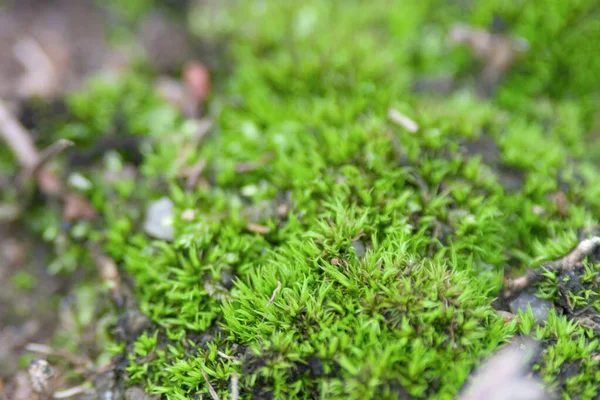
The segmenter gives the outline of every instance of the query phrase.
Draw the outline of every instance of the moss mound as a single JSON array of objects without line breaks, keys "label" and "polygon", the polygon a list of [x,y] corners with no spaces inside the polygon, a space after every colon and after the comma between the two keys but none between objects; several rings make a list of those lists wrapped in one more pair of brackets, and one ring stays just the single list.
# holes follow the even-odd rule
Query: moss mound
[{"label": "moss mound", "polygon": [[[310,1],[227,2],[214,8],[199,7],[190,20],[193,31],[201,37],[228,42],[228,69],[214,72],[216,89],[207,111],[214,125],[199,147],[191,146],[197,126],[159,98],[145,72],[114,80],[100,79],[69,100],[69,119],[56,134],[85,145],[109,131],[145,137],[139,177],[123,174],[128,154],[109,153],[96,167],[80,170],[91,184],[80,190],[103,215],[101,228],[82,221],[61,232],[59,217],[46,213],[36,219],[46,238],[61,245],[54,271],[71,271],[90,257],[83,242],[98,244],[132,279],[140,309],[154,324],[137,339],[115,344],[115,351],[126,357],[129,382],[142,382],[149,391],[171,399],[208,398],[210,385],[222,399],[230,395],[232,382],[238,382],[241,398],[454,398],[471,372],[485,357],[517,335],[532,335],[544,344],[533,371],[564,398],[593,398],[600,388],[595,330],[577,323],[559,302],[555,275],[541,283],[538,295],[556,302],[546,321],[536,325],[531,312],[522,312],[510,322],[498,314],[496,301],[505,275],[561,257],[578,243],[578,231],[597,225],[600,208],[599,146],[593,130],[600,72],[592,46],[600,37],[595,1],[554,2],[552,6],[484,1],[472,7],[430,1],[412,2]],[[507,34],[521,35],[529,41],[530,54],[510,69],[494,97],[483,99],[473,93],[477,68],[467,49],[447,47],[446,34],[454,22],[470,22],[487,27],[495,19],[504,21]],[[174,240],[153,240],[141,231],[147,203],[166,195],[173,204]],[[415,90],[416,83],[438,79],[452,75],[454,90],[444,94]],[[201,184],[187,190],[180,171],[206,159]],[[589,278],[586,295],[578,294],[582,305],[599,309],[594,280]],[[419,124],[415,133],[387,117],[391,108]],[[586,267],[592,276],[600,266],[592,262]],[[106,180],[107,170],[118,178]]]}]

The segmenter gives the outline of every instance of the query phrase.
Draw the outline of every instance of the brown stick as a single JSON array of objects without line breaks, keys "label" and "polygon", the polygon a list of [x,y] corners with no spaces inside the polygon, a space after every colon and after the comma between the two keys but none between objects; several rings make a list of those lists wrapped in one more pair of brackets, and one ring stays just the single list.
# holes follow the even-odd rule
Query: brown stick
[{"label": "brown stick", "polygon": [[282,286],[281,282],[279,280],[277,283],[277,286],[273,292],[266,306],[268,308],[272,303],[280,290]]},{"label": "brown stick", "polygon": [[39,158],[38,152],[29,134],[25,129],[13,116],[4,103],[0,98],[0,135],[6,142],[23,168],[27,170],[33,170],[38,162]]},{"label": "brown stick", "polygon": [[31,172],[32,176],[36,176],[39,172],[50,159],[56,155],[62,152],[68,148],[73,146],[75,144],[71,141],[66,139],[60,139],[45,149],[38,155],[38,159],[36,163]]},{"label": "brown stick", "polygon": [[211,396],[213,400],[220,400],[219,396],[218,395],[213,386],[212,386],[206,373],[202,368],[201,371],[201,372],[208,386],[208,389]]},{"label": "brown stick", "polygon": [[238,400],[239,396],[239,378],[238,373],[234,372],[231,377],[231,400]]},{"label": "brown stick", "polygon": [[582,241],[567,255],[555,261],[550,262],[544,265],[543,268],[530,269],[523,275],[515,279],[509,280],[505,283],[504,295],[506,298],[511,297],[517,294],[527,287],[541,280],[544,269],[561,273],[566,272],[581,265],[583,259],[594,251],[600,244],[600,237],[595,236]]}]

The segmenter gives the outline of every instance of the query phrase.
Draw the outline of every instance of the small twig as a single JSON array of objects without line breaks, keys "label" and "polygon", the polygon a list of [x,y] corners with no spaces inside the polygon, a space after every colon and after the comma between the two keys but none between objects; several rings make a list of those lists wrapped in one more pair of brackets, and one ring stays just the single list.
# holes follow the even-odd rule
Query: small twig
[{"label": "small twig", "polygon": [[237,373],[235,372],[234,371],[231,377],[231,400],[238,400],[239,394],[239,377]]},{"label": "small twig", "polygon": [[413,133],[417,132],[419,128],[418,124],[414,121],[397,110],[390,108],[387,115],[390,120],[398,125],[403,127],[410,132]]},{"label": "small twig", "polygon": [[282,286],[281,282],[279,280],[277,283],[277,286],[273,292],[266,306],[268,308],[272,303],[280,290]]},{"label": "small twig", "polygon": [[234,361],[238,361],[238,358],[234,357],[235,356],[230,356],[221,351],[217,351],[217,354],[221,357],[230,360]]},{"label": "small twig", "polygon": [[30,343],[26,345],[25,349],[32,352],[48,356],[54,356],[62,358],[77,366],[84,367],[85,369],[89,369],[94,365],[89,359],[81,357],[64,350],[59,349],[55,349],[49,346],[42,344],[34,343]]},{"label": "small twig", "polygon": [[68,148],[73,146],[75,144],[71,141],[66,139],[60,139],[45,149],[38,155],[38,159],[31,171],[31,175],[36,176],[42,167],[52,158],[56,155],[62,152]]},{"label": "small twig", "polygon": [[220,399],[217,393],[214,388],[211,384],[206,373],[202,368],[201,370],[202,374],[208,386],[208,389],[211,396],[213,400],[220,400]]},{"label": "small twig", "polygon": [[84,393],[87,389],[81,385],[80,386],[76,386],[71,388],[59,391],[57,391],[53,394],[53,398],[56,399],[63,399],[72,397],[79,394]]},{"label": "small twig", "polygon": [[248,223],[246,227],[250,232],[259,234],[264,235],[268,234],[270,232],[270,228],[267,226],[252,223]]},{"label": "small twig", "polygon": [[51,156],[67,147],[66,142],[60,141],[55,144],[42,154],[38,152],[29,133],[11,113],[0,98],[0,135],[6,142],[11,149],[25,173],[20,176],[25,177],[35,171],[34,177],[41,191],[46,194],[51,195],[57,195],[61,194],[61,182],[52,174],[43,168],[43,166]]},{"label": "small twig", "polygon": [[23,168],[32,170],[38,162],[39,156],[37,149],[35,147],[30,135],[8,109],[0,98],[0,135],[6,142]]},{"label": "small twig", "polygon": [[507,298],[511,297],[520,292],[527,287],[543,279],[544,270],[554,271],[559,273],[563,273],[575,268],[581,266],[582,260],[600,246],[600,237],[596,236],[582,241],[567,255],[555,261],[547,263],[540,268],[532,269],[531,267],[523,276],[510,280],[505,283],[504,296]]}]

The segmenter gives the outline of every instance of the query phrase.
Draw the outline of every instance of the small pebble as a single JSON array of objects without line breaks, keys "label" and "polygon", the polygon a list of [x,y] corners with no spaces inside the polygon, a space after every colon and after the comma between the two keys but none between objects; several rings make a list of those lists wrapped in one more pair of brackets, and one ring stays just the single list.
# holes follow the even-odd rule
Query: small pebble
[{"label": "small pebble", "polygon": [[535,291],[528,290],[523,292],[515,299],[510,304],[510,309],[513,314],[517,314],[520,310],[527,311],[528,305],[532,306],[531,307],[534,318],[537,323],[543,322],[547,319],[549,311],[553,308],[552,303],[548,301],[535,296]]},{"label": "small pebble", "polygon": [[366,249],[364,244],[359,240],[354,240],[352,243],[352,247],[354,248],[356,252],[356,256],[359,257],[359,258],[364,256],[366,252]]},{"label": "small pebble", "polygon": [[46,395],[53,393],[54,383],[54,378],[56,373],[53,367],[45,360],[38,359],[31,361],[28,367],[28,372],[31,384],[35,392]]},{"label": "small pebble", "polygon": [[165,197],[153,202],[148,206],[144,223],[144,231],[149,235],[155,238],[165,240],[173,240],[174,236],[174,229],[172,224],[173,220],[173,204],[170,199]]},{"label": "small pebble", "polygon": [[160,395],[151,395],[147,393],[142,389],[138,387],[129,387],[125,392],[125,400],[155,400],[160,399]]},{"label": "small pebble", "polygon": [[497,312],[500,317],[501,317],[507,322],[511,321],[514,318],[514,314],[511,313],[506,311],[500,310],[497,311]]},{"label": "small pebble", "polygon": [[229,269],[223,269],[220,274],[221,284],[227,289],[231,289],[234,285],[235,275],[233,271]]}]

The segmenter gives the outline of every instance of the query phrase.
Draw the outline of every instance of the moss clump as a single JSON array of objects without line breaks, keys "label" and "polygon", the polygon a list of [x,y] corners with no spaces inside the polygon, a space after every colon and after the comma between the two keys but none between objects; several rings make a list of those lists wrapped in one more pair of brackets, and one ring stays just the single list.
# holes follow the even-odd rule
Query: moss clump
[{"label": "moss clump", "polygon": [[[600,211],[600,180],[586,151],[587,101],[568,97],[594,82],[597,67],[582,79],[574,76],[559,88],[549,76],[516,69],[495,99],[478,100],[467,86],[444,97],[411,93],[412,84],[418,76],[463,71],[469,59],[446,48],[444,34],[461,9],[431,1],[392,5],[386,1],[312,1],[298,2],[239,2],[233,9],[198,10],[192,26],[197,33],[230,38],[229,57],[235,68],[227,76],[216,73],[218,92],[208,111],[217,125],[200,147],[180,156],[195,127],[151,94],[147,82],[135,77],[116,82],[102,82],[71,102],[70,109],[80,120],[65,127],[71,138],[89,138],[110,128],[119,112],[127,131],[150,134],[140,177],[103,181],[102,170],[84,172],[93,185],[87,195],[104,215],[106,226],[77,238],[96,241],[132,276],[141,309],[156,325],[127,347],[129,379],[173,400],[208,395],[207,379],[220,396],[227,396],[235,375],[243,398],[452,398],[481,359],[517,334],[533,334],[547,346],[535,368],[565,398],[590,398],[600,386],[594,357],[599,347],[587,328],[554,313],[543,325],[535,327],[530,312],[506,323],[492,307],[507,268],[522,268],[564,255],[577,241],[577,229],[595,225]],[[175,241],[151,241],[138,229],[144,204],[167,193],[174,204]],[[205,186],[184,191],[178,172],[206,158]],[[502,100],[519,92],[516,82],[529,77],[538,85],[527,92],[536,104],[523,108]],[[560,31],[535,32],[519,28],[537,55]],[[389,107],[403,111],[420,125],[417,133],[409,133],[386,118]],[[501,10],[494,1],[486,1],[472,16],[479,22]],[[122,170],[123,159],[114,154],[105,159],[105,169]],[[561,51],[549,54],[544,66],[560,62]],[[522,65],[526,71],[538,71],[536,60]],[[254,169],[239,168],[244,163],[258,163]],[[528,6],[538,15],[545,6]],[[539,295],[549,292],[545,281]],[[181,215],[190,208],[194,217]]]}]

